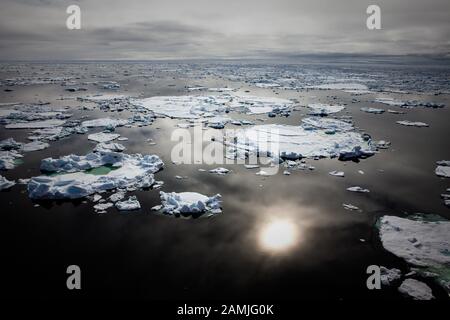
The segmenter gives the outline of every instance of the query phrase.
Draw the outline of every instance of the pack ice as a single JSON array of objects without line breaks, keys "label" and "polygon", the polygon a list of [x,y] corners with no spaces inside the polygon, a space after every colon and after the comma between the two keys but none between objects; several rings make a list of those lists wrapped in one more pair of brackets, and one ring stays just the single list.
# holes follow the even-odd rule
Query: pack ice
[{"label": "pack ice", "polygon": [[383,216],[379,221],[379,232],[382,244],[385,249],[397,256],[404,259],[411,265],[418,267],[418,271],[424,274],[428,273],[435,274],[436,281],[450,293],[450,256],[449,252],[450,244],[450,222],[444,219],[427,221],[427,216],[420,215],[410,218],[403,218],[395,216]]},{"label": "pack ice", "polygon": [[437,161],[437,166],[435,170],[435,174],[438,176],[443,177],[450,178],[450,161],[447,160]]},{"label": "pack ice", "polygon": [[322,116],[326,116],[332,114],[337,113],[345,109],[345,107],[341,105],[332,105],[319,103],[315,103],[313,104],[309,104],[308,107],[310,109],[309,114],[311,115]]},{"label": "pack ice", "polygon": [[[49,176],[43,175],[31,178],[27,186],[29,197],[33,199],[72,199],[81,198],[95,193],[118,188],[146,188],[151,186],[154,182],[154,174],[163,167],[163,163],[158,156],[154,155],[128,154],[109,152],[111,153],[93,153],[83,156],[70,155],[57,159],[44,159],[41,166],[44,170],[52,172],[60,172],[61,174]],[[105,174],[96,174],[90,171],[90,169],[98,168],[109,164],[111,168],[109,172]]]}]

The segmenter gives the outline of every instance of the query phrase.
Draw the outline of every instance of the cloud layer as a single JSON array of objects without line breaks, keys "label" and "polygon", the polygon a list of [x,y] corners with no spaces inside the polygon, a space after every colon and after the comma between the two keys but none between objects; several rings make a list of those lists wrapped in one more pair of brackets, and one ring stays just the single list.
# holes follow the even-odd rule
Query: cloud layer
[{"label": "cloud layer", "polygon": [[[436,0],[424,1],[416,0],[376,1],[381,8],[382,30],[367,30],[366,25],[366,9],[371,1],[351,0],[340,1],[326,0],[229,0],[225,1],[211,0],[95,0],[64,1],[50,0],[2,0],[0,14],[0,59],[6,60],[15,59],[37,60],[56,59],[60,60],[111,59],[154,59],[266,57],[322,53],[381,54],[429,54],[448,55],[450,51],[450,2],[446,0]],[[68,30],[65,25],[67,16],[66,9],[71,4],[78,4],[81,8],[82,30]]]}]

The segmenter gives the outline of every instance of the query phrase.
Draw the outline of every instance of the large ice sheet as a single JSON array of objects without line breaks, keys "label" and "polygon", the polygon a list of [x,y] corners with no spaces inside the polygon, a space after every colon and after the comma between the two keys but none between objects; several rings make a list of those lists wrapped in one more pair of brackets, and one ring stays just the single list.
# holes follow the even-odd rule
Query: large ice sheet
[{"label": "large ice sheet", "polygon": [[403,218],[395,216],[384,216],[380,219],[379,228],[380,237],[384,248],[399,257],[404,259],[411,265],[420,267],[423,272],[430,272],[436,274],[438,282],[450,293],[450,256],[449,252],[450,244],[450,221],[442,219],[437,221],[429,221],[420,215],[418,217],[410,218]]},{"label": "large ice sheet", "polygon": [[[118,188],[146,188],[151,186],[154,182],[153,174],[161,169],[164,164],[157,155],[125,154],[121,154],[117,156],[117,162],[112,164],[114,169],[105,174],[97,174],[87,171],[81,171],[50,176],[40,176],[32,178],[28,184],[28,189],[29,197],[35,199],[70,199],[81,198],[95,193]],[[101,161],[94,164],[87,161],[85,167],[92,168],[101,163]],[[73,164],[72,159],[64,159],[63,162],[71,163],[69,171],[77,165]]]}]

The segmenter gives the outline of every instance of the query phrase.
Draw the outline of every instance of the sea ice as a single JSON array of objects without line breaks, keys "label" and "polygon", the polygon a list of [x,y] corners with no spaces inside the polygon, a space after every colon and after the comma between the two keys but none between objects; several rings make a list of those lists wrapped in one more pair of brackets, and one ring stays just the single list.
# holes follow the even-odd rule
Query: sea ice
[{"label": "sea ice", "polygon": [[50,120],[36,121],[22,122],[12,123],[5,126],[6,129],[36,129],[49,128],[61,126],[66,122],[65,120],[53,119],[48,119]]},{"label": "sea ice", "polygon": [[329,172],[329,176],[330,175],[338,177],[344,177],[345,175],[346,174],[342,171],[335,171],[337,170]]},{"label": "sea ice", "polygon": [[10,188],[16,184],[14,181],[11,181],[0,175],[0,191],[5,190]]},{"label": "sea ice", "polygon": [[437,164],[438,165],[435,170],[435,174],[438,176],[443,177],[450,178],[450,161],[442,160],[443,161],[438,161]]},{"label": "sea ice", "polygon": [[137,210],[141,208],[141,206],[136,196],[131,196],[127,199],[129,200],[120,201],[116,202],[115,205],[118,210],[123,211]]},{"label": "sea ice", "polygon": [[377,114],[381,114],[385,112],[385,110],[383,109],[367,107],[364,107],[359,110],[369,113]]},{"label": "sea ice", "polygon": [[126,149],[122,144],[109,142],[104,142],[97,144],[95,148],[94,149],[95,152],[112,152],[110,151],[117,152],[122,152]]},{"label": "sea ice", "polygon": [[347,188],[348,191],[362,193],[369,193],[370,191],[370,190],[363,188],[359,186],[353,186],[355,187],[351,187]]},{"label": "sea ice", "polygon": [[395,268],[389,269],[383,266],[380,266],[381,283],[386,286],[390,285],[395,281],[400,279],[402,274],[401,271],[401,270]]},{"label": "sea ice", "polygon": [[342,204],[344,209],[352,211],[356,211],[361,209],[360,208],[356,206],[351,204],[346,204],[344,203]]},{"label": "sea ice", "polygon": [[415,300],[430,300],[434,299],[431,288],[430,288],[424,283],[420,281],[413,279],[409,278],[404,280],[398,289],[401,293],[414,299]]},{"label": "sea ice", "polygon": [[81,125],[84,127],[90,128],[97,127],[112,127],[114,128],[119,126],[123,126],[129,123],[128,120],[120,119],[105,118],[101,118],[99,119],[98,119],[83,121]]},{"label": "sea ice", "polygon": [[414,217],[404,218],[393,216],[383,216],[379,221],[379,234],[384,248],[395,255],[406,260],[410,264],[414,266],[420,267],[420,272],[432,272],[437,274],[437,282],[450,292],[450,279],[449,275],[450,257],[449,251],[450,245],[450,222],[444,219],[436,220],[427,219],[427,215],[419,215]]},{"label": "sea ice", "polygon": [[49,147],[49,145],[48,143],[36,140],[36,141],[31,142],[23,145],[21,149],[25,152],[29,152],[41,150],[45,149]]},{"label": "sea ice", "polygon": [[22,143],[16,142],[13,138],[10,138],[0,141],[0,150],[8,151],[11,150],[17,150],[21,148],[22,147]]},{"label": "sea ice", "polygon": [[309,114],[311,115],[322,116],[326,116],[332,114],[337,113],[345,109],[345,106],[339,105],[332,105],[319,103],[315,103],[313,104],[309,104],[308,107],[310,110]]},{"label": "sea ice", "polygon": [[311,117],[302,119],[302,127],[305,129],[321,129],[325,130],[329,134],[333,134],[336,132],[341,132],[350,131],[354,129],[353,125],[351,123],[335,119],[326,118],[318,117]]},{"label": "sea ice", "polygon": [[[65,171],[84,170],[81,171],[50,176],[40,176],[31,178],[28,184],[28,189],[29,197],[35,199],[70,199],[81,198],[95,193],[118,188],[149,188],[154,182],[154,174],[163,167],[163,163],[157,155],[151,155],[112,153],[105,155],[98,155],[94,152],[85,156],[77,156],[72,155],[64,157],[55,160],[50,158],[44,162],[44,168],[49,169],[54,172]],[[105,174],[97,174],[88,170],[89,169],[101,166],[104,161],[111,165],[111,169]],[[76,157],[83,159],[81,162],[77,161]]]},{"label": "sea ice", "polygon": [[266,154],[275,159],[284,157],[293,160],[305,157],[317,158],[318,157],[335,157],[340,156],[344,153],[345,158],[352,158],[365,157],[375,154],[372,150],[370,139],[365,139],[361,134],[354,132],[337,132],[331,135],[324,130],[319,129],[315,130],[306,130],[300,126],[270,124],[266,125],[259,125],[237,131],[232,142],[228,143],[238,150]]},{"label": "sea ice", "polygon": [[89,134],[87,139],[101,143],[105,142],[109,142],[118,138],[119,137],[121,136],[119,135],[121,134],[100,132],[101,133],[97,133]]},{"label": "sea ice", "polygon": [[14,168],[17,164],[17,159],[22,158],[23,156],[15,150],[10,150],[12,151],[0,151],[0,170],[9,170]]},{"label": "sea ice", "polygon": [[406,120],[401,120],[403,121],[396,121],[397,124],[400,124],[406,126],[425,127],[427,127],[430,126],[426,123],[422,122],[414,122]]},{"label": "sea ice", "polygon": [[216,214],[221,212],[221,195],[217,194],[211,197],[206,196],[199,193],[194,192],[170,193],[166,193],[160,190],[160,196],[162,204],[161,209],[163,213],[172,214],[188,214],[203,213]]},{"label": "sea ice", "polygon": [[210,173],[213,173],[219,175],[225,175],[230,172],[230,170],[222,167],[220,167],[213,169],[209,170]]}]

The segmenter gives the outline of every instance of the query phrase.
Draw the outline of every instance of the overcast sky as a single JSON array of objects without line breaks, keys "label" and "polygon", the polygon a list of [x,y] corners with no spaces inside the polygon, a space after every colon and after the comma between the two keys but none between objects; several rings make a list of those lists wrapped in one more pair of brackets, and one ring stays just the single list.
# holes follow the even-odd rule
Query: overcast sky
[{"label": "overcast sky", "polygon": [[[68,59],[149,59],[266,57],[322,53],[412,54],[441,54],[450,56],[450,0],[383,0],[379,1],[349,0],[135,0],[0,0],[0,59]],[[369,4],[377,4],[381,7],[382,30],[367,30],[366,25],[366,9]],[[67,30],[66,25],[66,7],[71,4],[78,4],[81,9],[82,30]]]}]

